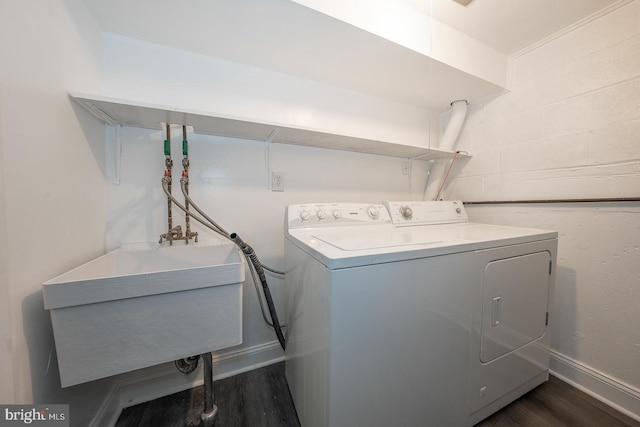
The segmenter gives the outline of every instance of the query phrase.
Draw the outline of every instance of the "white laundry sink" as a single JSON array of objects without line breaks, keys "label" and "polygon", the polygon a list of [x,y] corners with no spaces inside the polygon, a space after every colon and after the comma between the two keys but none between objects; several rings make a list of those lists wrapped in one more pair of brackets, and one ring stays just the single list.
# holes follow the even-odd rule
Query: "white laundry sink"
[{"label": "white laundry sink", "polygon": [[234,244],[209,243],[131,246],[113,251],[44,283],[43,288],[44,305],[51,313],[62,386],[69,386],[125,372],[237,345],[242,342],[242,284],[244,280],[244,261],[241,253]]}]

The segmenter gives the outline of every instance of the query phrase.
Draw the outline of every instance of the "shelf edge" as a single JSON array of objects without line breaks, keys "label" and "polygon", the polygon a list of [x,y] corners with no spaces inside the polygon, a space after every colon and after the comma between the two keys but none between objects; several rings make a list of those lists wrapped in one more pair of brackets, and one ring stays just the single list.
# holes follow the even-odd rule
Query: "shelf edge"
[{"label": "shelf edge", "polygon": [[[389,156],[411,159],[428,160],[453,157],[455,152],[370,139],[293,126],[270,123],[218,114],[125,100],[98,95],[91,95],[72,91],[69,96],[106,124],[161,130],[163,123],[192,126],[195,133],[200,134],[261,141],[269,140],[273,143],[294,145]],[[458,158],[471,156],[458,154]]]}]

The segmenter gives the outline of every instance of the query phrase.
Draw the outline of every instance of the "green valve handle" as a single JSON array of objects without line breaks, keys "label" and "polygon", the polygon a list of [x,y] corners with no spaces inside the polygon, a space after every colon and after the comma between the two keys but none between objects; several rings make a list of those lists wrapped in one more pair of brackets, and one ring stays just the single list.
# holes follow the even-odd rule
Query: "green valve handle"
[{"label": "green valve handle", "polygon": [[170,156],[171,152],[170,147],[170,141],[166,139],[164,141],[164,152],[165,156]]},{"label": "green valve handle", "polygon": [[182,143],[182,151],[184,156],[187,156],[188,154],[188,142],[187,140],[183,140]]}]

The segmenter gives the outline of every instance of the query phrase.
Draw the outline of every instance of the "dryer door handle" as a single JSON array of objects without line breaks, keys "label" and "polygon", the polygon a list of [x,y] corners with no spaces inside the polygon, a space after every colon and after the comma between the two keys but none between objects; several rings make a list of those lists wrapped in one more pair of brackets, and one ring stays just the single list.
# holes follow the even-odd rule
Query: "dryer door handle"
[{"label": "dryer door handle", "polygon": [[501,296],[497,296],[493,298],[492,303],[492,305],[491,326],[494,327],[499,325],[501,321],[502,311],[502,298]]}]

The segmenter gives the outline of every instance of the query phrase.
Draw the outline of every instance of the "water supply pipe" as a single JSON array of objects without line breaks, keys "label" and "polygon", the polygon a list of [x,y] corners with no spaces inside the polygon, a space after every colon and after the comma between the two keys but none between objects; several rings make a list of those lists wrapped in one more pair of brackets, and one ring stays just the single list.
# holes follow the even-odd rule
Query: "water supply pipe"
[{"label": "water supply pipe", "polygon": [[[168,191],[171,195],[172,173],[173,161],[171,157],[170,126],[167,122],[166,127],[166,138],[164,142],[165,166],[166,168],[164,176],[168,178]],[[168,231],[166,235],[171,245],[172,243],[172,235],[173,231],[172,218],[172,202],[170,196],[167,199],[167,212]],[[161,239],[162,242],[162,236]]]},{"label": "water supply pipe", "polygon": [[225,237],[229,238],[229,233],[211,218],[193,201],[189,195],[188,190],[188,176],[181,178],[181,189],[186,201],[205,219],[214,227],[217,232]]},{"label": "water supply pipe", "polygon": [[[170,180],[167,176],[163,176],[161,182],[163,190],[168,198],[179,208],[184,212],[187,213],[186,207],[181,204],[168,190]],[[228,235],[221,233],[218,229],[211,225],[205,220],[191,213],[191,217],[200,223],[204,226],[217,233],[222,235],[224,237],[228,238]]]},{"label": "water supply pipe", "polygon": [[[166,168],[162,178],[163,188],[167,196],[167,217],[168,231],[160,235],[159,243],[161,244],[163,240],[167,240],[171,246],[174,240],[184,240],[187,245],[189,240],[194,237],[196,242],[198,235],[190,230],[190,215],[188,202],[186,202],[186,207],[181,205],[172,195],[172,175],[173,161],[171,157],[171,147],[170,124],[166,124],[166,138],[164,141],[164,146],[165,164]],[[177,205],[184,211],[186,220],[186,233],[183,233],[181,225],[173,226],[172,207],[173,203]],[[186,126],[183,126],[183,168],[182,179],[186,179],[188,184],[188,169],[189,165],[186,136]]]},{"label": "water supply pipe", "polygon": [[182,127],[183,136],[182,147],[183,156],[182,163],[183,169],[181,181],[181,185],[184,193],[185,193],[185,206],[186,210],[185,215],[185,224],[186,228],[185,237],[185,242],[188,243],[189,239],[195,237],[195,242],[198,242],[198,232],[192,232],[190,228],[190,223],[189,200],[188,196],[189,174],[189,168],[190,164],[188,154],[188,144],[186,127],[184,124]]}]

